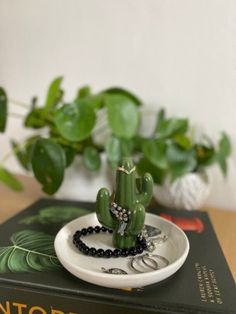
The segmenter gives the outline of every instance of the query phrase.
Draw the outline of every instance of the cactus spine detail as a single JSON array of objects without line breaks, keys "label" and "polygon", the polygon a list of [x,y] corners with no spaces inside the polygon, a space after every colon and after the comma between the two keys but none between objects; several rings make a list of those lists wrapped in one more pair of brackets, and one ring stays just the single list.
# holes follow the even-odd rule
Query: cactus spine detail
[{"label": "cactus spine detail", "polygon": [[113,245],[118,248],[126,248],[135,247],[137,243],[137,235],[141,232],[144,225],[145,213],[145,208],[150,203],[152,196],[153,184],[153,180],[151,175],[147,173],[141,178],[137,178],[134,164],[131,158],[123,158],[117,169],[116,176],[116,188],[113,202],[111,206],[109,191],[105,188],[100,189],[97,195],[96,209],[97,217],[100,223],[106,227],[113,230]]}]

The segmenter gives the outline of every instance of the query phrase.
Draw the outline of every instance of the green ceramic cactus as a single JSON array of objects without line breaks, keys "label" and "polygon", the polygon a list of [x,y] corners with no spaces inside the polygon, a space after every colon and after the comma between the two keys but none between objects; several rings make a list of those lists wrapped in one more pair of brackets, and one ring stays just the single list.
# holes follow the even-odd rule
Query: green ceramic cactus
[{"label": "green ceramic cactus", "polygon": [[104,226],[113,230],[113,246],[119,248],[129,248],[137,246],[137,235],[141,232],[144,225],[145,213],[145,208],[150,203],[152,196],[153,184],[153,180],[151,175],[147,173],[141,178],[137,178],[134,162],[129,158],[123,158],[117,169],[116,176],[116,188],[113,199],[110,196],[109,191],[105,188],[100,189],[97,195],[96,210],[98,221]]}]

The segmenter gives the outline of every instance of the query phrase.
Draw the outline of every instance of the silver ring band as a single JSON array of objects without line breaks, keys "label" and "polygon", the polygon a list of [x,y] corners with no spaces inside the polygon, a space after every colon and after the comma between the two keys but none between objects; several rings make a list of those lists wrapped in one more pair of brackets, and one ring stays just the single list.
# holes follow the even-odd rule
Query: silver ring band
[{"label": "silver ring band", "polygon": [[170,262],[169,261],[168,259],[163,256],[155,254],[149,253],[144,254],[149,257],[150,257],[156,258],[162,261],[165,265],[166,266],[168,266]]},{"label": "silver ring band", "polygon": [[130,263],[131,268],[135,271],[139,273],[140,273],[144,272],[136,268],[135,263],[138,261],[136,260],[140,260],[141,256],[136,256],[138,257],[132,257]]},{"label": "silver ring band", "polygon": [[[143,264],[150,268],[154,270],[158,270],[160,268],[156,260],[155,259],[150,257],[146,255],[142,255],[142,260]],[[148,263],[149,260],[152,263]]]}]

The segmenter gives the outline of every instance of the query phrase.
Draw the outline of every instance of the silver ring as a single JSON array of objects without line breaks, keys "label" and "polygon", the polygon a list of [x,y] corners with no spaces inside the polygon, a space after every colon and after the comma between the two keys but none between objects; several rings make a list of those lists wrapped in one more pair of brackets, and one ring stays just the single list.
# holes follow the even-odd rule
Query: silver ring
[{"label": "silver ring", "polygon": [[[160,268],[157,261],[153,258],[149,256],[148,255],[148,254],[138,256],[130,258],[130,264],[129,264],[132,270],[136,271],[134,272],[143,273],[152,270],[156,270],[160,269]],[[139,267],[139,268],[137,267],[138,265]]]},{"label": "silver ring", "polygon": [[[154,270],[158,270],[160,268],[157,262],[153,257],[152,259],[149,255],[148,257],[146,254],[141,256],[142,258],[142,260],[143,264],[150,268]],[[152,262],[151,263],[151,264],[147,262],[148,261]]]},{"label": "silver ring", "polygon": [[141,259],[141,256],[136,256],[138,257],[132,257],[130,263],[131,268],[137,272],[142,273],[142,271],[136,268],[135,263],[136,261]]},{"label": "silver ring", "polygon": [[164,264],[165,262],[165,266],[168,266],[170,262],[169,261],[168,259],[163,256],[155,254],[148,253],[144,254],[149,257],[153,257],[158,259],[162,261]]}]

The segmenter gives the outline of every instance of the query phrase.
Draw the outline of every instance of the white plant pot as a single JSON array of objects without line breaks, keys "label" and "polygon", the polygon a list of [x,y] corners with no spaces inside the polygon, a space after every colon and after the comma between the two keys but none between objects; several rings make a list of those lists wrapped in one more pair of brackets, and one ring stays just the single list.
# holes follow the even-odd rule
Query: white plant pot
[{"label": "white plant pot", "polygon": [[85,168],[81,159],[83,158],[77,157],[71,166],[66,170],[64,180],[62,185],[58,191],[55,195],[55,198],[62,199],[76,200],[85,201],[90,201],[95,202],[98,190],[102,187],[106,187],[112,192],[113,181],[114,175],[112,170],[109,166],[107,162],[105,154],[101,154],[101,167],[99,171],[90,171]]},{"label": "white plant pot", "polygon": [[170,208],[191,210],[192,209],[199,209],[204,203],[209,194],[210,190],[210,186],[208,178],[205,174],[197,173],[190,173],[186,175],[177,179],[172,183],[167,181],[162,185],[156,185],[154,189],[154,193],[155,197],[160,204]]}]

